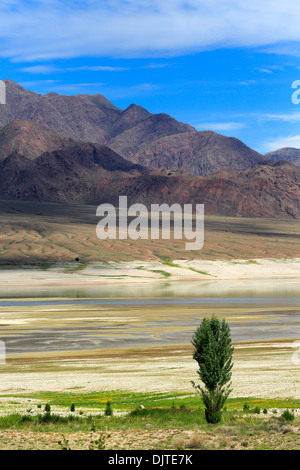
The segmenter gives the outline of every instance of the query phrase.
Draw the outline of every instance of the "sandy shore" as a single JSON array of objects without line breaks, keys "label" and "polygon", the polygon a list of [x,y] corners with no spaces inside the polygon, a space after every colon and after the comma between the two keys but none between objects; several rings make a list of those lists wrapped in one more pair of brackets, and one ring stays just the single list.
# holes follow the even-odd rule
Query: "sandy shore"
[{"label": "sandy shore", "polygon": [[183,260],[176,260],[165,262],[150,261],[146,262],[137,261],[114,263],[91,263],[87,265],[72,264],[54,265],[44,270],[38,267],[14,268],[7,269],[3,265],[0,271],[0,287],[21,286],[37,287],[38,286],[87,285],[139,283],[155,283],[163,280],[172,281],[190,281],[253,280],[294,279],[300,279],[300,258],[282,260],[268,259],[236,260],[223,261],[219,260],[195,260],[191,261]]}]

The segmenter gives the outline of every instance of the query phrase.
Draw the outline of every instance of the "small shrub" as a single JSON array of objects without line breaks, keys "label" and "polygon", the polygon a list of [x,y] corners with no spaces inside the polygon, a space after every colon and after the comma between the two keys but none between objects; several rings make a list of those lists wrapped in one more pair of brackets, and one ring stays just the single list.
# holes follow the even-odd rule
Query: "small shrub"
[{"label": "small shrub", "polygon": [[49,403],[48,402],[45,406],[44,410],[46,413],[50,413],[51,409],[51,407]]},{"label": "small shrub", "polygon": [[260,414],[260,407],[256,406],[255,406],[253,410],[253,413],[256,414]]},{"label": "small shrub", "polygon": [[21,418],[21,422],[30,422],[32,421],[32,417],[29,415],[23,415]]},{"label": "small shrub", "polygon": [[69,446],[69,442],[67,438],[63,435],[62,436],[62,440],[60,441],[58,441],[58,443],[60,446],[61,450],[71,450],[71,448]]},{"label": "small shrub", "polygon": [[94,440],[91,434],[91,437],[88,450],[105,450],[106,446],[106,439],[110,437],[110,435],[108,435],[105,433],[101,433],[98,439]]},{"label": "small shrub", "polygon": [[290,412],[287,408],[281,415],[282,418],[287,421],[293,421],[295,417],[294,413]]},{"label": "small shrub", "polygon": [[75,405],[73,402],[70,407],[70,411],[73,412],[75,411]]},{"label": "small shrub", "polygon": [[42,405],[40,403],[39,405],[38,403],[37,408],[41,409]]},{"label": "small shrub", "polygon": [[107,401],[105,411],[105,416],[111,416],[113,415],[113,411],[111,406],[111,402],[109,401]]},{"label": "small shrub", "polygon": [[263,413],[266,414],[268,413],[268,410],[265,408],[264,407]]},{"label": "small shrub", "polygon": [[243,407],[243,409],[245,412],[249,412],[250,410],[249,404],[246,402]]}]

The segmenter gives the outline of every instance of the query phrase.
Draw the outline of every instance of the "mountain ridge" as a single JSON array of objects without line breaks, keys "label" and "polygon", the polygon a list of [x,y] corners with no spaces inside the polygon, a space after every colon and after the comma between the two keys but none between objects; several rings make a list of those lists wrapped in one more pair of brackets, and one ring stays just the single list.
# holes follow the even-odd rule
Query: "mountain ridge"
[{"label": "mountain ridge", "polygon": [[[9,80],[5,80],[7,87],[7,105],[0,107],[0,124],[5,125],[16,119],[21,120],[29,120],[46,129],[60,134],[65,138],[80,141],[102,144],[110,148],[124,158],[131,161],[153,169],[167,167],[201,175],[229,167],[240,169],[265,161],[266,157],[252,150],[239,140],[208,131],[199,132],[188,124],[182,123],[164,113],[154,114],[135,104],[131,104],[124,111],[118,108],[101,95],[76,95],[70,96],[53,93],[42,95],[29,91]],[[208,139],[208,132],[210,132],[210,144],[205,143]]]},{"label": "mountain ridge", "polygon": [[14,82],[7,82],[8,92],[8,105],[0,106],[0,198],[46,202],[78,202],[86,204],[99,204],[103,202],[118,204],[118,195],[127,195],[129,203],[142,202],[148,205],[152,203],[204,203],[206,214],[251,217],[271,217],[300,218],[300,168],[290,163],[259,154],[234,137],[226,137],[211,131],[197,131],[187,124],[181,123],[164,113],[154,114],[133,103],[124,110],[119,109],[101,95],[81,95],[69,96],[52,93],[41,95],[27,90]]}]

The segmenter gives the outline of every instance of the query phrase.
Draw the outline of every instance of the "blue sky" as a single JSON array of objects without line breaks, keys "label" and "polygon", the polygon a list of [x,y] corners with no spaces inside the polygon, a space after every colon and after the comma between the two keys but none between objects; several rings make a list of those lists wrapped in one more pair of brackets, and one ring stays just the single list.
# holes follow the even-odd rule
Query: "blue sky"
[{"label": "blue sky", "polygon": [[9,78],[31,90],[43,94],[53,91],[62,94],[101,93],[122,110],[134,102],[154,113],[164,112],[201,130],[210,129],[225,135],[237,137],[256,150],[263,153],[285,146],[300,147],[300,105],[292,103],[292,83],[300,78],[300,2],[293,0],[253,0],[249,6],[244,0],[128,0],[77,1],[46,0],[0,0],[0,79]]}]

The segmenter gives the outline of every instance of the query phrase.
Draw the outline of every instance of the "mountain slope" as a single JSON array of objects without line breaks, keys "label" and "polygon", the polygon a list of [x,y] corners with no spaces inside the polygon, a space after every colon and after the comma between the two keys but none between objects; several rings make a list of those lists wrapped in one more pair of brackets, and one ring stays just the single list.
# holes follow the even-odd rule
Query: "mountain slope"
[{"label": "mountain slope", "polygon": [[[232,167],[239,169],[247,168],[267,159],[236,139],[223,136],[210,131],[198,132],[191,126],[177,121],[173,118],[164,113],[152,114],[143,108],[134,104],[123,110],[119,109],[101,95],[83,95],[67,96],[50,93],[46,95],[41,95],[31,92],[11,81],[5,79],[7,90],[7,105],[0,107],[0,124],[4,125],[16,119],[29,120],[45,128],[77,141],[81,141],[104,144],[126,159],[154,169],[159,168],[168,168],[179,169],[201,175],[205,175],[220,170]],[[30,158],[35,158],[37,152],[33,151],[33,157],[26,153]],[[14,150],[20,150],[17,146]]]},{"label": "mountain slope", "polygon": [[90,199],[96,181],[103,180],[109,180],[114,176],[121,180],[125,176],[130,177],[146,173],[147,169],[127,161],[108,148],[99,144],[77,143],[71,147],[64,150],[57,150],[50,152],[46,152],[34,160],[25,157],[17,152],[12,154],[0,163],[0,198],[5,199],[14,199],[45,202],[52,201],[85,201],[87,193]]},{"label": "mountain slope", "polygon": [[300,166],[300,149],[290,147],[287,147],[271,152],[265,154],[265,156],[271,159],[276,162],[281,161],[287,161],[297,166]]},{"label": "mountain slope", "polygon": [[[23,119],[30,120],[46,128],[51,129],[75,140],[88,141],[102,144],[106,143],[113,137],[135,126],[146,119],[151,117],[154,127],[157,119],[160,123],[160,115],[154,115],[136,105],[131,105],[124,111],[116,107],[100,94],[92,95],[79,95],[69,96],[52,93],[42,95],[29,91],[12,81],[4,80],[7,92],[7,105],[0,107],[0,124],[5,125],[15,119]],[[173,120],[175,129],[169,129],[169,133],[174,133],[178,131],[186,131],[192,127]]]},{"label": "mountain slope", "polygon": [[3,160],[15,152],[29,159],[35,159],[43,153],[49,151],[60,149],[65,149],[75,144],[75,142],[71,139],[64,137],[59,134],[44,128],[43,128],[28,120],[15,120],[7,125],[0,128],[0,160]]},{"label": "mountain slope", "polygon": [[149,207],[151,203],[181,203],[205,204],[205,214],[229,216],[300,218],[300,168],[286,162],[258,165],[246,170],[237,170],[231,169],[218,172],[208,176],[192,176],[179,171],[156,170],[150,173],[146,169],[127,162],[107,148],[94,144],[79,144],[71,150],[48,152],[32,161],[15,153],[0,163],[0,198],[46,202],[61,201],[78,202],[92,204],[111,203],[118,207],[119,195],[127,195],[129,204],[140,202],[145,204]]},{"label": "mountain slope", "polygon": [[173,135],[163,136],[154,141],[145,140],[136,145],[133,139],[127,139],[130,143],[128,148],[124,146],[124,134],[129,134],[129,130],[117,138],[109,142],[109,146],[121,155],[131,160],[151,168],[166,168],[181,169],[192,174],[205,175],[210,174],[216,171],[228,168],[245,169],[260,163],[269,161],[269,159],[261,155],[248,147],[237,139],[223,136],[211,131],[180,133]]}]

